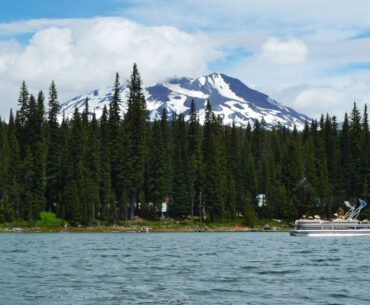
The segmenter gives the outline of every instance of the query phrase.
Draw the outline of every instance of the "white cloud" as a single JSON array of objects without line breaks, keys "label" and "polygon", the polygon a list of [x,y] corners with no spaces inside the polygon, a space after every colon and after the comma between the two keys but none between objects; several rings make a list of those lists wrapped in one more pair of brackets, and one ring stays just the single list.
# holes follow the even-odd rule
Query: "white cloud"
[{"label": "white cloud", "polygon": [[176,75],[183,75],[196,76],[207,71],[207,63],[219,56],[213,41],[199,33],[185,33],[174,27],[163,26],[155,27],[146,26],[121,18],[92,18],[94,19],[44,20],[39,20],[8,24],[0,24],[0,29],[8,34],[12,31],[21,32],[27,32],[26,25],[32,30],[36,29],[26,46],[21,46],[13,41],[3,41],[0,45],[0,79],[4,85],[0,87],[0,95],[2,99],[0,110],[1,115],[7,114],[10,106],[14,107],[18,92],[19,85],[23,79],[27,82],[31,90],[47,89],[51,81],[55,79],[60,95],[60,100],[64,100],[98,87],[109,85],[113,82],[115,71],[120,72],[122,82],[126,81],[132,68],[133,62],[137,63],[143,79],[146,85]]},{"label": "white cloud", "polygon": [[3,44],[0,40],[0,73],[7,71],[9,66],[16,60],[16,54],[19,47],[18,44],[13,41],[8,42]]},{"label": "white cloud", "polygon": [[337,116],[338,121],[343,121],[345,112],[350,112],[353,106],[353,102],[356,101],[357,105],[362,111],[366,102],[369,106],[370,98],[370,94],[368,89],[370,86],[370,80],[362,78],[357,79],[337,78],[329,80],[329,78],[326,83],[313,83],[287,87],[279,90],[270,90],[266,88],[266,91],[270,93],[272,97],[300,112],[304,113],[313,118],[318,119],[322,114],[326,115],[326,113]]},{"label": "white cloud", "polygon": [[305,62],[307,54],[307,47],[302,41],[295,39],[281,40],[275,37],[271,37],[263,44],[261,49],[262,53],[262,56],[275,63],[284,64],[300,64]]},{"label": "white cloud", "polygon": [[330,87],[313,87],[308,89],[302,90],[291,102],[292,107],[295,107],[295,109],[299,109],[305,113],[312,113],[313,117],[318,118],[321,114],[325,114],[329,111],[331,115],[334,114],[338,114],[338,109],[342,107],[343,104],[347,104],[348,100],[346,95],[342,92]]},{"label": "white cloud", "polygon": [[49,77],[57,77],[57,75],[65,69],[69,70],[74,63],[73,56],[73,50],[74,46],[72,40],[72,34],[70,29],[50,27],[46,29],[38,31],[32,38],[27,46],[19,53],[14,62],[9,68],[9,72],[15,80],[21,78],[33,81],[42,82]]}]

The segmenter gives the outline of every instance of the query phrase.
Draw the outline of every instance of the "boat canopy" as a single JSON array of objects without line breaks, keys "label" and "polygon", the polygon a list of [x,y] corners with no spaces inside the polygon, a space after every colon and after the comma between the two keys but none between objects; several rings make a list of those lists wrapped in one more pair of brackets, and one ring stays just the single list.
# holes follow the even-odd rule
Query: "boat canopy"
[{"label": "boat canopy", "polygon": [[349,202],[345,202],[346,206],[351,206],[350,210],[348,211],[344,217],[344,219],[352,220],[356,220],[360,212],[363,208],[367,207],[368,203],[364,200],[359,198],[358,201],[359,204],[356,208],[356,205],[350,205]]}]

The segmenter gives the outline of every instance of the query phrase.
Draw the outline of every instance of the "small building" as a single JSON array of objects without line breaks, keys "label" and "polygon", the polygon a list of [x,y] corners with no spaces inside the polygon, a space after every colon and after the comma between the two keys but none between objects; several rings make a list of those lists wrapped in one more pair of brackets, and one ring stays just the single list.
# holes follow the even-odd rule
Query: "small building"
[{"label": "small building", "polygon": [[266,195],[264,194],[260,194],[256,196],[258,207],[260,208],[266,205]]},{"label": "small building", "polygon": [[162,202],[161,213],[167,213],[168,207],[166,202]]}]

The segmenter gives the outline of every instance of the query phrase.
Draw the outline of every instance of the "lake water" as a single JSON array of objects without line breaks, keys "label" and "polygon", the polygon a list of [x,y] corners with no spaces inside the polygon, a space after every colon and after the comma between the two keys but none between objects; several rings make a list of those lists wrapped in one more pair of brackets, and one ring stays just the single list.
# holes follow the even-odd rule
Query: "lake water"
[{"label": "lake water", "polygon": [[0,235],[0,305],[27,305],[82,304],[96,305],[131,304],[336,304],[370,304],[370,237],[315,238],[305,237],[290,237],[288,233],[140,233],[112,234],[96,233],[33,234],[5,233]]}]

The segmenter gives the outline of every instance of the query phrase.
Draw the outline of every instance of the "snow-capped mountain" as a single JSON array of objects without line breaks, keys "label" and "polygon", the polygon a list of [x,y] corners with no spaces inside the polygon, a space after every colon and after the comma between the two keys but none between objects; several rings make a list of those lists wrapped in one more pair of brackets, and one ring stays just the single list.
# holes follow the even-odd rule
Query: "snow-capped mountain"
[{"label": "snow-capped mountain", "polygon": [[[252,125],[255,120],[264,118],[267,125],[272,126],[279,123],[293,129],[294,124],[298,129],[302,129],[306,120],[310,120],[307,116],[303,115],[288,107],[282,105],[265,94],[250,88],[239,80],[228,76],[224,74],[212,73],[212,74],[193,79],[189,78],[177,78],[145,88],[145,93],[149,115],[151,120],[159,119],[165,107],[171,119],[171,114],[183,114],[187,121],[190,108],[191,101],[194,100],[202,124],[204,117],[206,101],[210,100],[214,113],[223,117],[224,124],[231,125],[233,121],[238,126],[246,126],[249,121]],[[108,87],[104,89],[97,89],[85,95],[78,96],[67,102],[61,104],[61,110],[67,117],[71,116],[75,108],[83,108],[87,97],[89,100],[90,111],[96,113],[97,117],[101,115],[104,105],[108,105],[112,98],[112,87]],[[127,111],[125,102],[127,90],[124,85],[120,87],[123,102],[122,107],[123,112]]]}]

